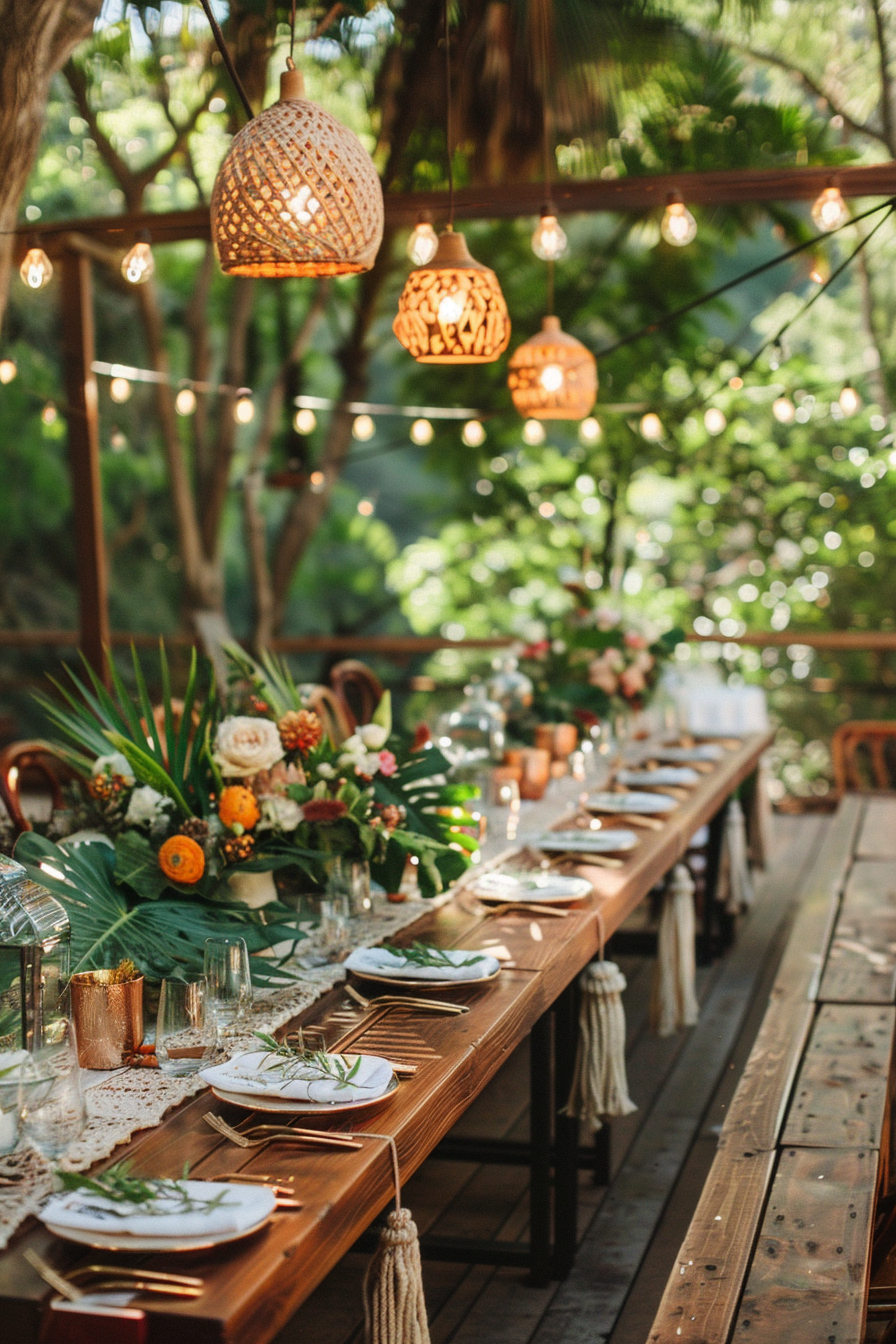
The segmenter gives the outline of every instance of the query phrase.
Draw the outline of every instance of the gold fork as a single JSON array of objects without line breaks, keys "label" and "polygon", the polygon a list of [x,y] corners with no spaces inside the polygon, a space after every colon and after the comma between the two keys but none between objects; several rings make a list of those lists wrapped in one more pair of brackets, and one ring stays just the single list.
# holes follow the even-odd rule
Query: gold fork
[{"label": "gold fork", "polygon": [[[186,1298],[195,1298],[202,1294],[203,1288],[165,1281],[163,1282],[145,1275],[109,1267],[109,1274],[90,1284],[90,1292],[121,1290]],[[25,1248],[23,1255],[47,1284],[68,1301],[77,1302],[85,1297],[86,1292],[56,1271],[31,1248]]]},{"label": "gold fork", "polygon": [[[253,1126],[244,1132],[236,1131],[214,1113],[206,1113],[204,1117],[207,1123],[221,1135],[242,1148],[251,1148],[279,1142],[294,1142],[313,1147],[317,1146],[348,1150],[362,1149],[362,1144],[342,1136],[328,1134],[324,1132],[299,1129],[287,1126],[271,1126],[265,1125]],[[261,1137],[255,1137],[262,1131],[266,1133]]]},{"label": "gold fork", "polygon": [[384,1006],[406,1006],[446,1015],[463,1015],[470,1009],[465,1005],[443,1001],[393,995],[384,995],[369,999],[365,998],[353,985],[346,983],[343,987],[348,995],[361,1007],[366,1011]]},{"label": "gold fork", "polygon": [[202,1288],[205,1282],[202,1278],[152,1270],[142,1268],[138,1270],[120,1266],[100,1264],[84,1265],[67,1272],[65,1276],[67,1283],[77,1283],[85,1279],[112,1274],[121,1277],[135,1278],[187,1287]]}]

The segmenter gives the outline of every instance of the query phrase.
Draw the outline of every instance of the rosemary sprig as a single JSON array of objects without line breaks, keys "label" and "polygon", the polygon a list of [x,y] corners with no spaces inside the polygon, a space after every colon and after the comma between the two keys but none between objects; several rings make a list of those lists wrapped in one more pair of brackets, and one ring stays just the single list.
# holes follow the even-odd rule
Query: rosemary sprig
[{"label": "rosemary sprig", "polygon": [[[277,1040],[264,1032],[255,1031],[254,1035],[263,1042],[269,1055],[274,1057],[273,1062],[265,1064],[261,1071],[279,1073],[283,1087],[294,1081],[306,1081],[310,1083],[325,1081],[335,1082],[338,1090],[345,1089],[352,1085],[361,1066],[361,1055],[357,1057],[353,1065],[348,1067],[343,1056],[322,1051],[306,1051]],[[360,1088],[364,1084],[354,1083]]]},{"label": "rosemary sprig", "polygon": [[[86,1210],[124,1218],[130,1216],[135,1209],[144,1214],[155,1216],[194,1213],[209,1213],[221,1207],[237,1207],[226,1202],[226,1189],[209,1198],[197,1198],[188,1191],[185,1184],[188,1174],[187,1165],[180,1180],[138,1177],[133,1173],[131,1161],[122,1161],[95,1177],[75,1172],[59,1170],[55,1173],[66,1191],[80,1191],[108,1202],[102,1206],[85,1203]],[[121,1209],[109,1209],[108,1203],[121,1205]]]},{"label": "rosemary sprig", "polygon": [[455,969],[485,960],[484,954],[472,954],[462,960],[455,960],[450,957],[447,950],[424,944],[415,941],[410,947],[398,947],[388,944],[381,944],[384,951],[404,960],[408,964],[420,967],[432,967],[440,969]]}]

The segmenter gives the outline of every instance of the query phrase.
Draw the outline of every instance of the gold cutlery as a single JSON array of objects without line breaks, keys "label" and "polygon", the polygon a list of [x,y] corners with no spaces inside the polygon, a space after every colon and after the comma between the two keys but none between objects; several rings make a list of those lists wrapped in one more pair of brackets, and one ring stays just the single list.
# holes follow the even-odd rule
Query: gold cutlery
[{"label": "gold cutlery", "polygon": [[107,1277],[100,1275],[89,1286],[89,1290],[79,1287],[55,1270],[34,1251],[27,1247],[22,1254],[47,1284],[68,1301],[77,1302],[90,1293],[125,1290],[137,1293],[162,1295],[193,1299],[201,1295],[204,1287],[198,1286],[172,1282],[143,1272],[130,1271],[109,1267]]},{"label": "gold cutlery", "polygon": [[262,1179],[257,1179],[250,1176],[242,1176],[234,1174],[213,1176],[209,1178],[212,1182],[245,1184],[259,1186],[269,1189],[275,1196],[275,1208],[282,1210],[299,1210],[303,1207],[302,1203],[295,1198],[295,1193],[291,1187],[280,1186]]},{"label": "gold cutlery", "polygon": [[237,1131],[215,1114],[207,1112],[203,1119],[221,1135],[242,1148],[253,1148],[273,1143],[292,1142],[310,1147],[328,1147],[332,1149],[347,1150],[360,1150],[364,1146],[343,1136],[332,1135],[322,1131],[314,1131],[284,1126],[259,1125],[250,1127],[245,1131]]},{"label": "gold cutlery", "polygon": [[613,820],[629,826],[640,827],[646,829],[658,830],[662,829],[663,823],[654,818],[643,814],[633,813],[617,813],[595,813],[595,815],[609,816]]},{"label": "gold cutlery", "polygon": [[548,865],[551,869],[559,864],[572,862],[579,866],[590,865],[613,869],[620,869],[624,867],[625,861],[599,852],[581,851],[571,851],[556,855]]},{"label": "gold cutlery", "polygon": [[567,910],[541,904],[536,902],[514,901],[508,901],[485,898],[480,898],[481,904],[489,906],[489,913],[500,914],[512,912],[522,912],[534,914],[539,917],[566,918],[571,912]]},{"label": "gold cutlery", "polygon": [[138,1270],[120,1266],[99,1264],[84,1265],[67,1272],[65,1278],[70,1283],[77,1283],[92,1277],[114,1275],[120,1277],[137,1278],[187,1287],[200,1288],[204,1287],[204,1279],[197,1277],[144,1269]]},{"label": "gold cutlery", "polygon": [[388,994],[367,999],[350,983],[343,986],[346,993],[365,1011],[386,1006],[404,1006],[446,1015],[460,1015],[468,1012],[469,1008],[465,1005],[443,1001]]}]

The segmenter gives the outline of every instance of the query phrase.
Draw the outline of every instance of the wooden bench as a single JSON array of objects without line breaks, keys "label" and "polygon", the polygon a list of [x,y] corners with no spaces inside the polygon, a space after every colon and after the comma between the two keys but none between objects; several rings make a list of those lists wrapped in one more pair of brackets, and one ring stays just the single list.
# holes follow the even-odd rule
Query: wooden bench
[{"label": "wooden bench", "polygon": [[842,800],[805,883],[766,1013],[721,1132],[717,1154],[648,1337],[650,1344],[726,1344],[731,1339],[777,1344],[783,1339],[831,1344],[858,1344],[864,1336],[876,1199],[889,1185],[890,1067],[896,1021],[896,798],[863,799],[853,794]]}]

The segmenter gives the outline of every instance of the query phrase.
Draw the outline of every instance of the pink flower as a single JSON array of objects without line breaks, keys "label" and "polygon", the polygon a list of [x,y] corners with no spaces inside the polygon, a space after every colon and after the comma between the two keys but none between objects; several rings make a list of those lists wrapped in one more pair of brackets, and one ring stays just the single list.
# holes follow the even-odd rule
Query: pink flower
[{"label": "pink flower", "polygon": [[647,684],[644,675],[640,669],[633,665],[625,669],[620,676],[620,684],[624,695],[628,698],[634,698],[647,690]]},{"label": "pink flower", "polygon": [[624,638],[624,643],[628,648],[635,649],[645,649],[647,646],[647,639],[640,633],[633,630],[625,631]]},{"label": "pink flower", "polygon": [[388,750],[382,750],[378,755],[380,773],[387,777],[394,775],[397,769],[397,762],[396,758],[392,752]]},{"label": "pink flower", "polygon": [[589,666],[588,675],[589,683],[611,696],[617,692],[618,682],[616,674],[603,659],[599,658],[593,660]]}]

